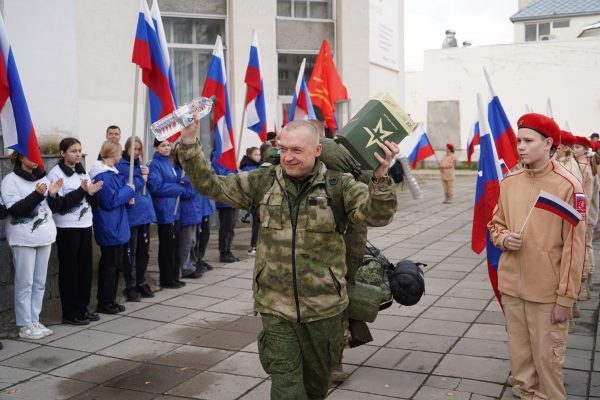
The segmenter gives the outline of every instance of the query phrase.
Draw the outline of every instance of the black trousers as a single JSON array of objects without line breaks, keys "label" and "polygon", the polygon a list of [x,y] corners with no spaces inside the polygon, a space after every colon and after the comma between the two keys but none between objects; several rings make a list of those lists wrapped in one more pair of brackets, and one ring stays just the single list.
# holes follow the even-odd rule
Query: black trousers
[{"label": "black trousers", "polygon": [[62,312],[62,317],[68,319],[83,318],[90,301],[92,280],[92,227],[86,228],[57,228],[57,234],[56,241],[58,253],[59,265],[59,291],[61,300]]},{"label": "black trousers", "polygon": [[112,304],[116,304],[116,297],[118,285],[118,272],[122,269],[123,255],[126,250],[126,244],[120,244],[122,245],[108,246],[100,246],[101,253],[98,270],[98,290],[97,294],[98,306],[107,306]]},{"label": "black trousers", "polygon": [[255,210],[251,212],[252,216],[252,220],[251,237],[250,247],[255,248],[257,247],[257,243],[259,231],[260,224],[258,212],[259,211]]},{"label": "black trousers", "polygon": [[140,286],[146,283],[145,276],[149,260],[150,232],[150,224],[146,224],[130,228],[131,236],[126,252],[124,252],[123,269],[124,280],[127,288],[132,288],[136,286]]},{"label": "black trousers", "polygon": [[200,261],[204,258],[210,237],[210,216],[205,216],[202,220],[200,225],[196,232],[196,244],[194,250],[196,253],[196,259]]},{"label": "black trousers", "polygon": [[180,260],[178,248],[179,246],[179,221],[176,221],[171,224],[158,224],[159,247],[158,252],[158,256],[160,277],[159,280],[161,285],[171,285],[179,281]]},{"label": "black trousers", "polygon": [[218,208],[219,220],[219,251],[222,253],[231,252],[231,248],[234,237],[234,230],[236,222],[237,209],[231,208]]}]

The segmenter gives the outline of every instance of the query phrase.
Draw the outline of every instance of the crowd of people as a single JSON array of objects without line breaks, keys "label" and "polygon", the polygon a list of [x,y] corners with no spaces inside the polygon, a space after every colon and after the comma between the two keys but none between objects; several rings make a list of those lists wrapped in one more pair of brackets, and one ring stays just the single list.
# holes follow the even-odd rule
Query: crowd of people
[{"label": "crowd of people", "polygon": [[[15,269],[15,313],[20,338],[40,339],[53,333],[39,321],[43,301],[51,245],[56,242],[59,267],[58,279],[63,324],[86,325],[101,318],[98,314],[115,314],[125,310],[125,306],[117,302],[120,273],[124,281],[123,294],[126,300],[135,302],[155,295],[147,279],[151,224],[157,224],[159,280],[160,288],[175,289],[185,286],[184,278],[197,279],[213,268],[204,258],[210,235],[210,216],[215,213],[214,203],[197,192],[184,172],[177,158],[177,148],[168,141],[155,141],[153,160],[146,165],[141,138],[128,138],[123,149],[120,143],[121,129],[113,125],[106,129],[106,140],[88,172],[82,164],[83,150],[77,138],[64,138],[59,143],[60,159],[57,165],[48,172],[18,152],[12,152],[13,171],[2,180],[0,218],[9,218],[6,228],[6,237],[12,252]],[[231,262],[239,260],[231,252],[236,213],[234,208],[218,208],[221,224],[219,235],[220,262]],[[90,309],[93,275],[92,240],[100,247],[97,282],[97,305],[95,310]],[[246,164],[258,167],[261,158],[257,148],[248,148]],[[248,250],[249,255],[256,254],[257,228],[257,226]],[[130,181],[131,162],[133,174]]]}]

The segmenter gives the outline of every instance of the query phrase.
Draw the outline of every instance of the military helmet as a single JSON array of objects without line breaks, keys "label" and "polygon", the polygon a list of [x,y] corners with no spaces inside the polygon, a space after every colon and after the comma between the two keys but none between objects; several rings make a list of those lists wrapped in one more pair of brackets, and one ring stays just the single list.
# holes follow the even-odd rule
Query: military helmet
[{"label": "military helmet", "polygon": [[421,265],[426,266],[426,264],[418,263],[408,260],[404,260],[397,263],[394,269],[389,271],[389,276],[390,287],[394,300],[403,305],[407,306],[411,306],[418,303],[425,291],[424,273],[420,267]]}]

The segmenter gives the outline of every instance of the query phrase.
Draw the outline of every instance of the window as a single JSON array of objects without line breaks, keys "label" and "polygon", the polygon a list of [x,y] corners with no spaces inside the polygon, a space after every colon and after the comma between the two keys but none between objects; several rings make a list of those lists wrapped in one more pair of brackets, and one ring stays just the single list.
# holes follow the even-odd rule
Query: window
[{"label": "window", "polygon": [[525,41],[537,41],[537,24],[526,24],[525,27]]},{"label": "window", "polygon": [[293,96],[300,66],[304,57],[306,59],[304,77],[307,84],[311,74],[316,60],[317,54],[286,54],[280,53],[278,56],[278,94],[281,96]]},{"label": "window", "polygon": [[[177,100],[178,105],[182,105],[199,96],[202,91],[204,82],[217,35],[221,35],[225,48],[225,20],[221,18],[197,18],[163,17],[163,22],[173,70]],[[201,119],[200,140],[204,149],[212,149],[212,138],[211,127],[212,112],[209,117]]]},{"label": "window", "polygon": [[305,18],[314,19],[325,19],[330,20],[333,18],[332,7],[332,0],[277,0],[277,16],[284,17],[298,18],[307,19]]},{"label": "window", "polygon": [[560,21],[537,23],[525,24],[525,42],[534,41],[540,41],[549,40],[553,38],[551,35],[551,27],[568,27],[569,25],[569,20]]},{"label": "window", "polygon": [[569,27],[570,25],[570,20],[562,20],[558,21],[553,21],[552,26],[552,28],[562,28]]}]

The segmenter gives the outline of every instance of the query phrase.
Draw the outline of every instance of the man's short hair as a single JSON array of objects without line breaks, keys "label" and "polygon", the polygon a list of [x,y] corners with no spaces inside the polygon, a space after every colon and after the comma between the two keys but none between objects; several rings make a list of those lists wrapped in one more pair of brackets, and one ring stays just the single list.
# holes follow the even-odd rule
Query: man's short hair
[{"label": "man's short hair", "polygon": [[119,126],[113,125],[111,125],[107,127],[106,132],[107,133],[109,132],[107,131],[114,129],[118,129],[120,133],[121,131],[121,130]]},{"label": "man's short hair", "polygon": [[592,133],[590,136],[590,139],[600,139],[600,134],[596,133]]},{"label": "man's short hair", "polygon": [[323,123],[323,121],[316,119],[309,119],[308,121],[312,123],[315,127],[320,137],[325,137],[325,127]]},{"label": "man's short hair", "polygon": [[246,156],[250,157],[254,151],[260,150],[258,148],[253,146],[254,147],[250,147],[246,149]]},{"label": "man's short hair", "polygon": [[270,132],[267,132],[266,140],[269,141],[276,139],[277,135],[277,133],[272,131],[268,131]]},{"label": "man's short hair", "polygon": [[319,140],[320,136],[314,123],[308,120],[293,120],[287,124],[283,129],[283,132],[293,131],[301,129],[305,129],[306,130],[313,135],[316,144],[319,144]]}]

